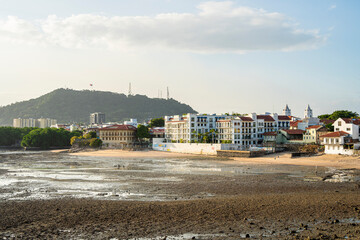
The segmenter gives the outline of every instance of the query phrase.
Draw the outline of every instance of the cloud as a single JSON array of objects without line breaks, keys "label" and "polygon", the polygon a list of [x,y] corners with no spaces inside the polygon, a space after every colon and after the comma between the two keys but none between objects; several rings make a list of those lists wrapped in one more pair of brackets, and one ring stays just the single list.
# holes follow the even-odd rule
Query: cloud
[{"label": "cloud", "polygon": [[168,13],[151,16],[115,16],[111,17],[89,14],[74,15],[66,18],[60,18],[56,16],[49,16],[45,19],[30,22],[14,17],[9,17],[5,20],[0,22],[0,39],[16,43],[39,44],[55,45],[65,48],[99,48],[127,50],[152,49],[156,48],[207,53],[221,52],[240,53],[252,51],[291,51],[317,48],[326,41],[326,37],[321,35],[317,30],[306,30],[299,28],[299,25],[286,16],[276,12],[268,12],[264,10],[240,6],[236,6],[233,2],[228,1],[224,2],[206,2],[199,5],[197,14],[183,13]]},{"label": "cloud", "polygon": [[336,8],[337,6],[335,4],[331,5],[328,9],[328,10],[332,10]]}]

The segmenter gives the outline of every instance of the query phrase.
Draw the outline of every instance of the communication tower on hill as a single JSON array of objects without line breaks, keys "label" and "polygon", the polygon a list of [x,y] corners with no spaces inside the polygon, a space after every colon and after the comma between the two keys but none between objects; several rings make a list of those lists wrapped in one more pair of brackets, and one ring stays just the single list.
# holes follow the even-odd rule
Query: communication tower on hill
[{"label": "communication tower on hill", "polygon": [[168,86],[167,88],[167,100],[169,100],[170,99],[169,88]]},{"label": "communication tower on hill", "polygon": [[132,83],[129,83],[129,87],[128,96],[131,96],[132,95],[131,84]]}]

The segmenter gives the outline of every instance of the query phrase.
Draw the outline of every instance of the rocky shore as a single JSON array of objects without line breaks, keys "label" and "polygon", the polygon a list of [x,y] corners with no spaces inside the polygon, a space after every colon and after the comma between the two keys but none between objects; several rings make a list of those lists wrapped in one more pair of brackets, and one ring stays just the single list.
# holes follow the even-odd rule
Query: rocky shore
[{"label": "rocky shore", "polygon": [[126,239],[145,237],[152,239],[171,239],[171,236],[181,236],[185,233],[193,239],[237,239],[241,238],[266,239],[360,239],[360,196],[359,191],[344,192],[269,194],[237,196],[185,201],[155,202],[120,201],[103,201],[84,199],[65,199],[40,201],[0,202],[0,236],[5,239],[19,238],[26,239]]}]

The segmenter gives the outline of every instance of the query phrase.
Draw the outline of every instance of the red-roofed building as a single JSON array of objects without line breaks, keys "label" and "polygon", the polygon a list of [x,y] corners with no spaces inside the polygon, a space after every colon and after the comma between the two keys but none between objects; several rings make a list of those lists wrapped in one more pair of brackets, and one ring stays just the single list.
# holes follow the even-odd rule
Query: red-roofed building
[{"label": "red-roofed building", "polygon": [[321,125],[316,125],[306,128],[306,132],[304,133],[303,138],[304,143],[311,144],[311,143],[320,144],[320,138],[321,136],[326,134],[329,133],[328,129],[325,127]]},{"label": "red-roofed building", "polygon": [[279,130],[279,135],[277,141],[278,143],[287,144],[303,144],[303,135],[305,132],[305,131],[298,129],[281,129],[283,130]]},{"label": "red-roofed building", "polygon": [[242,149],[246,149],[250,147],[258,145],[258,139],[256,123],[251,117],[238,116],[236,117],[229,117],[224,120],[217,120],[216,125],[218,132],[218,143],[227,143],[236,144],[240,145]]},{"label": "red-roofed building", "polygon": [[103,142],[103,146],[107,147],[116,148],[123,148],[132,147],[136,141],[136,132],[137,128],[131,125],[113,125],[108,127],[100,128],[99,131],[99,136],[100,138]]},{"label": "red-roofed building", "polygon": [[360,131],[360,126],[359,128],[360,123],[359,119],[342,118],[338,118],[333,124],[334,128],[334,132],[341,131],[346,132],[354,139],[359,139]]},{"label": "red-roofed building", "polygon": [[353,139],[349,133],[348,132],[340,131],[336,131],[338,132],[334,132],[326,134],[321,137],[322,141],[322,145],[326,146],[325,147],[325,153],[328,154],[335,154],[352,155],[357,151],[359,150],[360,146],[359,140],[357,139]]},{"label": "red-roofed building", "polygon": [[165,136],[165,128],[163,127],[154,127],[156,128],[151,128],[149,131],[150,134],[152,138],[164,138]]}]

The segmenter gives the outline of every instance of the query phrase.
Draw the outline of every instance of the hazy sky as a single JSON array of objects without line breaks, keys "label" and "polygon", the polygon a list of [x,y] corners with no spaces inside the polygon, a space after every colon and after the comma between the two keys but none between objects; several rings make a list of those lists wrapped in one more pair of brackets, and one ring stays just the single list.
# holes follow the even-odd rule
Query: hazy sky
[{"label": "hazy sky", "polygon": [[310,103],[315,115],[339,109],[345,109],[360,112],[360,13],[360,1],[355,0],[339,1],[319,0],[315,1],[261,0],[215,1],[180,0],[19,0],[0,0],[0,106],[37,97],[58,88],[89,89],[89,83],[93,84],[95,90],[100,90],[127,93],[131,81],[133,93],[157,97],[160,88],[164,98],[169,85],[171,97],[190,105],[197,111],[210,113],[239,112],[280,112],[287,102],[294,114],[302,116],[306,105]]}]

